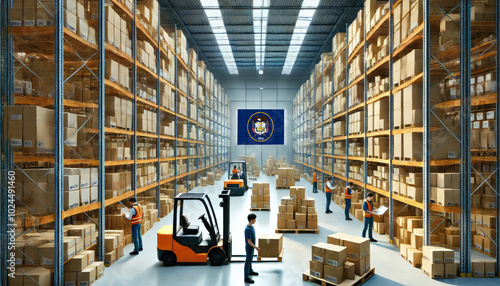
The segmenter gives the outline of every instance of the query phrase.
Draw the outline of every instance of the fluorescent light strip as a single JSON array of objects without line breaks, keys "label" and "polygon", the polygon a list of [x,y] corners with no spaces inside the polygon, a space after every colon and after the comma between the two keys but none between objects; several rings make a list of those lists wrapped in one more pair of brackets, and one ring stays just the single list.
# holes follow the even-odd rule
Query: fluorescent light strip
[{"label": "fluorescent light strip", "polygon": [[263,68],[265,60],[266,40],[267,26],[268,18],[268,14],[269,10],[267,9],[270,5],[270,0],[253,0],[253,19],[255,46],[256,69],[260,70]]},{"label": "fluorescent light strip", "polygon": [[320,0],[304,0],[302,4],[301,8],[309,8],[307,9],[301,9],[299,13],[290,44],[282,72],[282,74],[290,74],[292,70],[299,53],[302,44],[306,35],[311,22],[317,8],[319,4]]},{"label": "fluorescent light strip", "polygon": [[238,70],[232,51],[222,17],[218,2],[217,0],[200,0],[201,4],[205,9],[205,13],[208,19],[213,32],[218,44],[219,48],[224,60],[230,74],[238,74]]}]

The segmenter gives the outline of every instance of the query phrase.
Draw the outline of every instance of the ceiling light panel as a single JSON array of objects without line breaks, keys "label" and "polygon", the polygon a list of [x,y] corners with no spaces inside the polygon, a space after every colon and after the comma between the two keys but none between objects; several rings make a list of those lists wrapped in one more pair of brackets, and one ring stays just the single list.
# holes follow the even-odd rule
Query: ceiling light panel
[{"label": "ceiling light panel", "polygon": [[254,33],[255,51],[256,65],[256,69],[260,71],[264,67],[265,58],[266,42],[267,26],[269,9],[270,3],[269,5],[270,0],[253,0],[253,19]]},{"label": "ceiling light panel", "polygon": [[299,53],[301,47],[307,33],[309,27],[311,23],[317,7],[319,4],[320,0],[304,0],[301,6],[301,9],[298,16],[288,51],[283,69],[281,74],[290,74],[292,70]]},{"label": "ceiling light panel", "polygon": [[238,74],[238,70],[236,64],[229,41],[223,20],[221,12],[219,8],[219,4],[217,0],[200,0],[202,6],[208,19],[213,32],[218,44],[219,48],[224,60],[230,74]]}]

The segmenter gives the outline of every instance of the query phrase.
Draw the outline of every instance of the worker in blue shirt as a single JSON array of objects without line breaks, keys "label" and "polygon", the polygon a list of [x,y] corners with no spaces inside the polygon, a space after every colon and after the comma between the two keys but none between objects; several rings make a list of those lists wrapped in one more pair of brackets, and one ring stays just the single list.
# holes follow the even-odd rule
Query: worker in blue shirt
[{"label": "worker in blue shirt", "polygon": [[366,198],[364,201],[362,206],[364,219],[364,227],[362,233],[362,237],[366,237],[366,232],[368,228],[368,232],[369,236],[371,242],[376,242],[378,241],[374,239],[372,235],[373,223],[373,215],[379,215],[376,211],[376,210],[373,206],[373,202],[372,202],[374,195],[372,192],[368,193]]},{"label": "worker in blue shirt", "polygon": [[247,218],[249,222],[245,229],[245,244],[246,258],[244,266],[244,273],[245,277],[244,281],[247,283],[254,283],[254,280],[250,279],[250,275],[257,276],[258,274],[257,272],[253,271],[252,266],[252,262],[254,253],[254,249],[261,252],[261,249],[255,245],[256,238],[255,234],[255,230],[253,226],[256,222],[256,217],[257,217],[254,213],[250,213]]}]

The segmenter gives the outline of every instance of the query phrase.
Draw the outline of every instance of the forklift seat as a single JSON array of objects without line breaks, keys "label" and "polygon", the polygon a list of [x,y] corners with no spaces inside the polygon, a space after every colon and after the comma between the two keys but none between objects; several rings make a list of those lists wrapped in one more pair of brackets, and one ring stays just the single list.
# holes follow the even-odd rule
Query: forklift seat
[{"label": "forklift seat", "polygon": [[239,179],[239,177],[238,173],[236,173],[232,175],[231,179]]},{"label": "forklift seat", "polygon": [[189,222],[186,214],[182,214],[184,215],[180,216],[180,221],[183,231],[183,232],[185,235],[196,234],[199,232],[199,226],[197,225],[190,226],[190,222]]},{"label": "forklift seat", "polygon": [[183,228],[179,228],[178,232],[177,233],[177,240],[181,245],[188,246],[199,246],[202,241],[202,233],[200,232],[192,234],[189,234],[185,233]]}]

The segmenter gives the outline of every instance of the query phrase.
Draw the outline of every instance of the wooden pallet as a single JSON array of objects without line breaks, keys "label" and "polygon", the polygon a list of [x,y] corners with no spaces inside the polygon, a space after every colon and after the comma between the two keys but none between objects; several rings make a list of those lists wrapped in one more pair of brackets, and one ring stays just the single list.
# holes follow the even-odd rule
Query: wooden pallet
[{"label": "wooden pallet", "polygon": [[278,233],[297,233],[295,234],[302,233],[313,233],[317,234],[319,233],[319,229],[276,229],[275,232]]},{"label": "wooden pallet", "polygon": [[494,254],[490,254],[478,249],[478,248],[473,247],[471,248],[479,252],[480,252],[485,255],[495,258],[495,255]]},{"label": "wooden pallet", "polygon": [[269,211],[272,209],[268,208],[250,208],[250,211]]},{"label": "wooden pallet", "polygon": [[261,262],[263,258],[264,259],[266,259],[263,261],[267,261],[267,259],[274,261],[274,259],[277,259],[278,262],[282,262],[283,255],[284,249],[285,248],[282,248],[278,257],[259,257],[258,255],[257,260],[257,261]]},{"label": "wooden pallet", "polygon": [[338,284],[331,282],[328,281],[324,279],[313,276],[306,272],[303,273],[303,281],[307,281],[310,282],[324,286],[331,285],[337,285],[348,286],[352,285],[355,286],[360,285],[364,283],[375,274],[375,268],[372,267],[371,269],[362,276],[358,276],[356,275],[354,280],[344,280],[342,283]]}]

